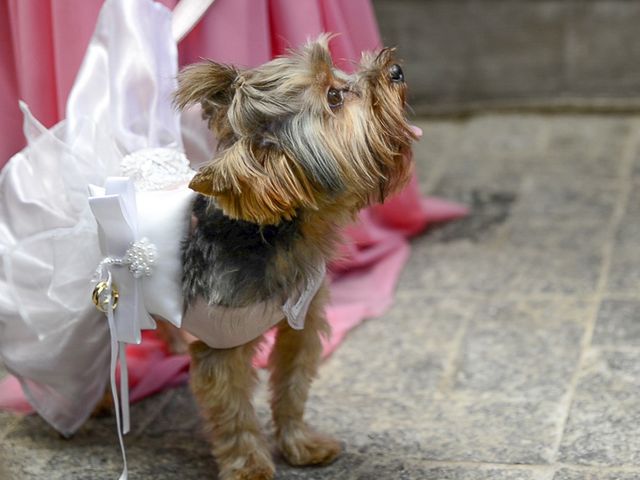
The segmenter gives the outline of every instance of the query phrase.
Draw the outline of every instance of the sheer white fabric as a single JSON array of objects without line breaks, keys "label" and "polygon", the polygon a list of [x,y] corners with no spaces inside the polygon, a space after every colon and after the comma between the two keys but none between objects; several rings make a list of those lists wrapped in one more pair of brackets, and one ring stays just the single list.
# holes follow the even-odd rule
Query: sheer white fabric
[{"label": "sheer white fabric", "polygon": [[69,98],[65,120],[50,130],[43,128],[23,104],[28,147],[13,158],[0,174],[0,354],[7,368],[19,378],[27,397],[37,411],[62,434],[69,435],[81,425],[104,394],[109,374],[109,330],[103,314],[97,311],[91,301],[92,276],[101,259],[97,236],[97,227],[87,201],[89,184],[102,185],[107,177],[120,174],[120,161],[128,154],[147,148],[165,148],[182,151],[180,120],[171,103],[171,95],[176,86],[177,52],[171,33],[171,12],[155,2],[108,0],[101,12],[95,32]]}]

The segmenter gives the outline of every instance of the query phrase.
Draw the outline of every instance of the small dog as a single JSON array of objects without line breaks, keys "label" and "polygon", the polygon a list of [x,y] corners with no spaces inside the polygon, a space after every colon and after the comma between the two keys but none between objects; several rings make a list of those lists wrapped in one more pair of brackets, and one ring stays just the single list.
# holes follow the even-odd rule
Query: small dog
[{"label": "small dog", "polygon": [[[219,141],[217,154],[194,177],[189,187],[199,193],[193,205],[194,228],[183,246],[183,287],[187,311],[199,298],[214,306],[241,307],[274,298],[286,298],[293,292],[300,292],[318,264],[324,265],[336,251],[340,228],[362,208],[399,190],[410,176],[410,144],[418,135],[405,119],[406,86],[402,69],[393,58],[393,49],[364,55],[358,71],[350,76],[334,67],[328,47],[329,37],[325,35],[297,51],[248,71],[207,61],[182,70],[174,103],[180,108],[199,103],[210,128]],[[198,340],[189,347],[192,358],[191,385],[211,432],[212,448],[222,480],[272,480],[276,469],[250,400],[257,376],[251,363],[262,336],[236,348],[215,349]],[[340,454],[340,442],[313,430],[302,419],[310,385],[317,371],[322,347],[320,337],[330,332],[324,313],[328,290],[324,284],[310,302],[303,330],[292,329],[284,320],[277,324],[277,339],[270,357],[272,408],[277,444],[285,459],[294,466],[328,464]]]}]

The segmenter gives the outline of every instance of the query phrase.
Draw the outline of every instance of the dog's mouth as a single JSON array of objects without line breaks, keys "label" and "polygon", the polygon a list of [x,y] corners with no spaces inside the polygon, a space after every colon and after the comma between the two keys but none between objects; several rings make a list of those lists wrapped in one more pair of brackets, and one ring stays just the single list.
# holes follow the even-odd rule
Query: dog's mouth
[{"label": "dog's mouth", "polygon": [[422,137],[423,133],[422,129],[416,125],[410,124],[409,127],[410,130],[414,135],[418,139]]}]

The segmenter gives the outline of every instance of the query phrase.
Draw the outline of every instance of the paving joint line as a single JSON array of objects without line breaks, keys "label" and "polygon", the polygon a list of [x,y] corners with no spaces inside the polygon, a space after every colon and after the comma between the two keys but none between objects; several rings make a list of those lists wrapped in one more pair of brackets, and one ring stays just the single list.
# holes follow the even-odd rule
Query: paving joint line
[{"label": "paving joint line", "polygon": [[447,357],[444,370],[440,379],[437,383],[434,389],[436,393],[441,394],[450,393],[452,390],[455,383],[455,377],[461,363],[461,357],[463,342],[471,322],[470,316],[467,316],[461,323],[450,346],[450,352]]}]

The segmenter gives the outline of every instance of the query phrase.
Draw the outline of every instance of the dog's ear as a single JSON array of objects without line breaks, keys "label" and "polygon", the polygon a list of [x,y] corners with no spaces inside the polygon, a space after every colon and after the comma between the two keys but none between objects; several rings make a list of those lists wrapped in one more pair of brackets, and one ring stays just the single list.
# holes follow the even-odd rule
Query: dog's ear
[{"label": "dog's ear", "polygon": [[298,163],[292,160],[290,156],[275,147],[255,147],[245,138],[236,142],[210,163],[203,167],[194,177],[189,186],[194,190],[202,194],[215,197],[220,208],[230,217],[261,224],[276,224],[283,220],[289,220],[295,216],[298,208],[303,207],[317,209],[317,193]]},{"label": "dog's ear", "polygon": [[234,83],[238,77],[239,73],[234,67],[209,61],[188,66],[178,74],[178,88],[174,95],[174,103],[179,109],[183,109],[190,105],[200,103],[204,117],[208,119],[210,128],[217,118],[225,114],[234,96]]}]

